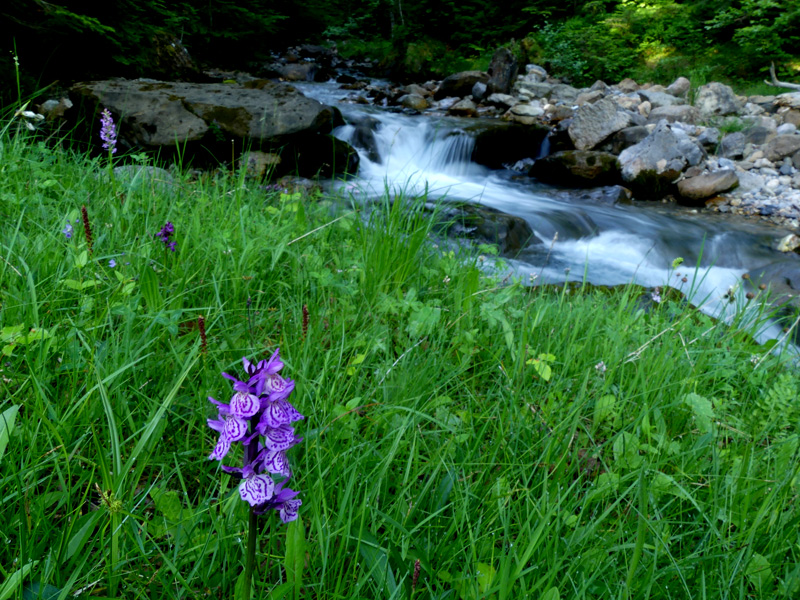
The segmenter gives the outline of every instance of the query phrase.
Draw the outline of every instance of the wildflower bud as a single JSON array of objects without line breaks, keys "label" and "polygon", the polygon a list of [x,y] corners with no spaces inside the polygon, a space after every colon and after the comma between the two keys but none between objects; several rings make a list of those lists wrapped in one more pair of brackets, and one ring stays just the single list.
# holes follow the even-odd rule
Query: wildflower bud
[{"label": "wildflower bud", "polygon": [[750,279],[750,277],[749,273],[745,273],[742,275],[742,279],[746,280]]},{"label": "wildflower bud", "polygon": [[201,341],[201,350],[204,355],[207,354],[207,339],[205,327],[205,320],[203,316],[199,315],[197,319],[198,329]]},{"label": "wildflower bud", "polygon": [[760,291],[761,289],[762,291],[766,289],[766,284],[762,283],[758,285]]},{"label": "wildflower bud", "polygon": [[417,585],[421,570],[421,564],[419,558],[415,561],[412,582],[412,595]]},{"label": "wildflower bud", "polygon": [[756,295],[752,292],[747,292],[746,294],[746,298],[749,300],[753,299],[755,296]]},{"label": "wildflower bud", "polygon": [[84,227],[85,236],[87,243],[89,255],[93,253],[93,236],[91,226],[89,220],[87,208],[84,204],[81,209],[81,213]]}]

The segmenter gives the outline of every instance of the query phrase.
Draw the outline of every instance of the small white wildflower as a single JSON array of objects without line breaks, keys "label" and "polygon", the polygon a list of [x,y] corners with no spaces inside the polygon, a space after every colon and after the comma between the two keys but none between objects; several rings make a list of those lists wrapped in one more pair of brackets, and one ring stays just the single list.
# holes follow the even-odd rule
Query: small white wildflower
[{"label": "small white wildflower", "polygon": [[600,373],[602,374],[606,372],[607,368],[604,362],[604,361],[601,360],[600,362],[596,364],[594,368]]},{"label": "small white wildflower", "polygon": [[753,354],[752,356],[751,354],[750,360],[751,364],[755,365],[758,363],[759,359],[757,355]]},{"label": "small white wildflower", "polygon": [[443,280],[443,283],[446,285],[450,283],[451,279],[449,276],[445,276]]}]

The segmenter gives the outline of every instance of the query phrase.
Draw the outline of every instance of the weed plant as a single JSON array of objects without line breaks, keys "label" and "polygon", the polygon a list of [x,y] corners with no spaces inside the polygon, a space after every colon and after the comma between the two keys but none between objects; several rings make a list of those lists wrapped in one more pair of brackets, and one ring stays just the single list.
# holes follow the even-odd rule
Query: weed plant
[{"label": "weed plant", "polygon": [[[205,419],[215,416],[206,396],[225,397],[220,371],[236,371],[242,356],[262,359],[278,347],[297,385],[292,401],[305,416],[302,443],[293,450],[302,504],[298,526],[305,539],[305,555],[286,557],[286,529],[274,518],[261,520],[254,598],[335,599],[414,598],[492,599],[797,598],[800,593],[800,537],[797,378],[787,358],[754,344],[749,336],[667,298],[648,308],[633,287],[615,290],[530,288],[487,272],[475,252],[437,249],[428,220],[394,202],[367,218],[326,198],[269,192],[235,175],[178,176],[169,186],[129,186],[110,180],[105,163],[6,135],[0,150],[0,377],[0,598],[231,598],[243,564],[247,506],[236,493],[237,481],[207,458],[216,440]],[[94,239],[91,253],[79,218],[84,204]],[[154,235],[170,221],[175,253]],[[203,317],[207,340],[198,335],[198,317]]]}]

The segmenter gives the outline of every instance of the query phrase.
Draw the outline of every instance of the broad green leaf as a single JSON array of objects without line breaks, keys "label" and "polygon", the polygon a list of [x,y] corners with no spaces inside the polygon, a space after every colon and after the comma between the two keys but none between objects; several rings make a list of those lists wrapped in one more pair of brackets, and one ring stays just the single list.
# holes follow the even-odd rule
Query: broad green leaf
[{"label": "broad green leaf", "polygon": [[475,568],[475,575],[480,594],[485,594],[491,585],[496,573],[496,569],[493,566],[486,563],[476,563]]},{"label": "broad green leaf", "polygon": [[623,468],[634,469],[638,468],[642,463],[643,457],[639,455],[640,443],[638,436],[627,432],[622,432],[616,436],[613,445],[613,450],[615,461],[618,466]]},{"label": "broad green leaf", "polygon": [[754,553],[746,569],[745,574],[750,583],[758,590],[761,591],[770,586],[774,580],[774,576],[769,562],[767,558],[760,554]]},{"label": "broad green leaf", "polygon": [[154,270],[147,265],[142,271],[140,278],[140,283],[142,294],[147,304],[150,311],[159,311],[163,305],[163,301],[159,289],[158,277]]},{"label": "broad green leaf", "polygon": [[560,593],[556,587],[550,587],[545,593],[540,596],[540,600],[560,600]]},{"label": "broad green leaf", "polygon": [[21,584],[24,579],[37,564],[40,561],[34,561],[25,565],[11,575],[0,588],[0,600],[7,600],[12,597],[17,589]]},{"label": "broad green leaf", "polygon": [[689,393],[685,395],[683,402],[691,409],[698,428],[701,433],[710,433],[712,430],[712,425],[714,417],[713,407],[711,401],[695,393]]},{"label": "broad green leaf", "polygon": [[16,417],[19,411],[20,405],[13,405],[4,411],[0,416],[0,462],[1,462],[8,443],[10,438],[10,434],[13,429]]},{"label": "broad green leaf", "polygon": [[596,400],[594,408],[594,414],[593,419],[594,427],[597,428],[606,421],[613,421],[616,415],[615,409],[616,399],[614,395],[608,394]]},{"label": "broad green leaf", "polygon": [[290,522],[287,527],[286,536],[286,552],[284,565],[286,570],[287,581],[294,584],[294,595],[295,599],[299,599],[302,585],[303,571],[305,560],[305,530],[302,517],[298,517],[295,521]]},{"label": "broad green leaf", "polygon": [[88,253],[85,249],[76,257],[75,262],[75,266],[78,268],[83,268],[88,262]]}]

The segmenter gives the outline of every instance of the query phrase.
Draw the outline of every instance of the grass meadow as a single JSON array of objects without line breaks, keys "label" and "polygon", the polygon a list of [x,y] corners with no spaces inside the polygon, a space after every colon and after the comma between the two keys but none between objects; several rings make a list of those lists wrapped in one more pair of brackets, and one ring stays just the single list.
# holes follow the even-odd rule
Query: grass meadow
[{"label": "grass meadow", "polygon": [[[220,372],[242,375],[241,358],[264,359],[279,347],[286,375],[297,382],[292,402],[307,417],[296,426],[304,441],[292,450],[293,488],[301,490],[300,518],[287,527],[272,513],[260,518],[253,599],[353,599],[755,599],[800,597],[799,433],[798,377],[790,357],[756,344],[748,333],[705,316],[668,294],[660,304],[644,303],[640,288],[528,287],[487,267],[492,249],[439,246],[423,209],[386,201],[369,215],[347,203],[265,189],[238,173],[178,173],[168,186],[144,177],[112,178],[109,161],[54,148],[7,127],[0,148],[0,600],[92,598],[234,598],[240,587],[249,512],[236,491],[238,479],[207,459],[218,437],[205,421],[216,414],[206,397],[228,398],[232,388]],[[175,253],[154,235],[169,221],[174,224]],[[81,214],[84,205],[93,237],[89,246]]]}]

